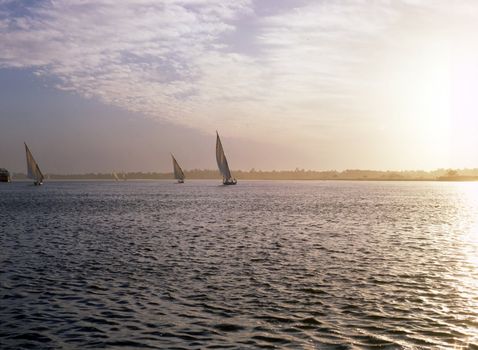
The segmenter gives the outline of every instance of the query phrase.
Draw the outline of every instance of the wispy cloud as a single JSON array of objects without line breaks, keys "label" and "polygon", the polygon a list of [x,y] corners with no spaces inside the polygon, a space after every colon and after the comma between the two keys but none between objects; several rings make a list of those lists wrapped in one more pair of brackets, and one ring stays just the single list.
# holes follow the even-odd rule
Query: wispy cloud
[{"label": "wispy cloud", "polygon": [[229,23],[248,10],[248,1],[185,0],[167,1],[99,1],[58,1],[39,3],[19,15],[14,12],[4,12],[0,23],[2,51],[0,55],[0,66],[5,67],[35,67],[38,74],[54,75],[60,79],[59,88],[74,90],[86,96],[93,96],[128,109],[159,117],[179,119],[190,112],[181,107],[189,97],[198,93],[196,82],[204,76],[199,62],[206,56],[217,56],[222,47],[218,38],[225,33],[234,30],[234,26]]},{"label": "wispy cloud", "polygon": [[[477,14],[478,7],[474,1],[455,3],[439,0],[365,1],[355,0],[331,1],[290,1],[273,10],[261,11],[266,2],[247,0],[192,0],[142,1],[82,0],[38,2],[20,9],[13,2],[0,1],[0,67],[33,67],[39,75],[47,75],[59,78],[58,88],[70,90],[152,117],[167,119],[194,127],[214,130],[216,125],[250,135],[262,133],[266,126],[273,133],[279,134],[286,129],[288,134],[314,135],[335,128],[356,128],[358,124],[367,127],[370,116],[384,115],[383,103],[378,98],[387,99],[382,90],[394,90],[394,74],[408,65],[407,57],[431,49],[427,45],[451,35],[462,36],[462,22],[472,23]],[[246,43],[237,41],[242,32],[247,39]]]}]

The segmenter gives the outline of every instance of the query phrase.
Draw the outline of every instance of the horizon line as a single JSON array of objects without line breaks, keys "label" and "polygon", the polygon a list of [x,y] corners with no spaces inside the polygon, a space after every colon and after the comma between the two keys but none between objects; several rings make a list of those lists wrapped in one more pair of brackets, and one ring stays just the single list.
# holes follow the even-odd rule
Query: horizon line
[{"label": "horizon line", "polygon": [[[364,172],[393,173],[410,173],[414,172],[431,173],[447,171],[478,171],[478,167],[474,168],[437,168],[429,170],[419,169],[402,169],[398,170],[388,169],[384,169],[380,170],[376,169],[354,168],[347,168],[343,170],[331,169],[323,170],[319,170],[300,168],[292,169],[277,169],[265,170],[252,168],[248,170],[240,169],[232,169],[231,172],[248,173],[272,173],[270,172],[282,173],[299,172],[325,173]],[[174,171],[154,171],[138,170],[130,171],[113,170],[109,171],[97,171],[75,172],[69,172],[65,173],[61,172],[56,173],[54,172],[45,172],[45,174],[52,175],[66,176],[79,175],[89,175],[93,174],[100,175],[107,175],[114,172],[128,174],[170,174]],[[192,169],[183,169],[184,172],[217,172],[220,171],[216,169],[200,168],[194,168]],[[12,174],[26,174],[24,171],[12,171]]]}]

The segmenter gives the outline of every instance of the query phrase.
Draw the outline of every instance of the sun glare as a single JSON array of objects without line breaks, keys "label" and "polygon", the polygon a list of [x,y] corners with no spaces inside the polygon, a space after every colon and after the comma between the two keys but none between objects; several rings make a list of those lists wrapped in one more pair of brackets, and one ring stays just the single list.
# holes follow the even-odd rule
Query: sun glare
[{"label": "sun glare", "polygon": [[445,40],[427,41],[420,40],[412,44],[407,43],[402,53],[398,56],[387,57],[387,67],[382,78],[385,83],[384,92],[379,92],[386,102],[383,107],[387,114],[391,114],[394,118],[397,128],[396,132],[401,133],[408,146],[418,149],[423,153],[423,158],[428,164],[421,165],[427,167],[448,166],[450,159],[451,97],[451,68],[450,49],[448,44]]},{"label": "sun glare", "polygon": [[[465,198],[466,211],[467,212],[463,213],[464,219],[468,221],[469,225],[467,231],[465,235],[465,240],[473,244],[478,244],[478,218],[476,214],[478,213],[478,182],[463,183],[463,194]],[[478,267],[478,256],[476,256],[477,262],[476,266]]]},{"label": "sun glare", "polygon": [[478,211],[478,182],[472,182],[470,183],[465,183],[457,184],[460,188],[460,195],[463,199],[463,205],[460,210],[461,222],[459,222],[460,229],[462,230],[462,240],[463,252],[467,265],[463,266],[466,272],[462,282],[476,290],[478,290],[478,282],[474,277],[478,270],[478,218],[476,214]]}]

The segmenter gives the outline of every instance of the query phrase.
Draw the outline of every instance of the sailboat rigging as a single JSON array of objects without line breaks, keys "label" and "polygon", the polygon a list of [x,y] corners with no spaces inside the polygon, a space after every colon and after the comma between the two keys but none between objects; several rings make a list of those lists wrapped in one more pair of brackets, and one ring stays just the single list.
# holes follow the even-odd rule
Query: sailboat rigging
[{"label": "sailboat rigging", "polygon": [[25,145],[26,154],[27,166],[27,175],[29,178],[34,180],[34,185],[38,186],[43,184],[44,176],[41,171],[26,143],[24,143]]},{"label": "sailboat rigging", "polygon": [[216,158],[219,170],[223,177],[223,184],[226,185],[234,185],[238,182],[237,181],[232,175],[230,171],[226,157],[224,151],[218,132],[216,131],[217,136],[216,143]]},{"label": "sailboat rigging", "polygon": [[174,178],[179,182],[177,183],[184,183],[185,176],[183,171],[176,160],[172,154],[171,154],[173,165],[174,174]]}]

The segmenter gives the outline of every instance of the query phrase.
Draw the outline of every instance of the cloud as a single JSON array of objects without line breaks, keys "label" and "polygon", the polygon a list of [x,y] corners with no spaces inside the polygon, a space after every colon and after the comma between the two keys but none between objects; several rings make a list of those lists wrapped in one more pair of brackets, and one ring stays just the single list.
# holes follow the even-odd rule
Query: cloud
[{"label": "cloud", "polygon": [[248,1],[191,0],[187,1],[120,1],[99,1],[55,1],[36,4],[20,15],[12,11],[3,16],[0,23],[2,51],[0,57],[0,67],[34,67],[38,74],[52,75],[60,79],[59,88],[77,91],[86,96],[93,96],[128,109],[163,118],[181,119],[183,113],[180,107],[187,96],[196,94],[195,82],[201,78],[201,68],[197,63],[199,58],[205,55],[212,55],[220,49],[219,37],[235,28],[229,23],[248,10]]},{"label": "cloud", "polygon": [[[9,1],[0,1],[0,68],[34,68],[37,74],[58,77],[57,88],[71,91],[155,118],[160,118],[206,130],[226,129],[257,138],[267,130],[270,134],[285,138],[285,134],[315,138],[319,135],[332,137],[337,130],[367,128],[376,121],[371,115],[384,115],[384,109],[377,97],[384,97],[381,90],[390,87],[388,73],[402,69],[407,65],[407,55],[415,55],[420,47],[455,30],[458,37],[463,33],[458,21],[472,22],[478,7],[470,0],[451,5],[448,1],[414,0],[365,2],[361,0],[288,2],[275,10],[261,11],[261,2],[249,0],[182,0],[154,1],[72,0],[34,3],[20,10]],[[236,42],[242,32],[248,39],[247,43]]]}]

